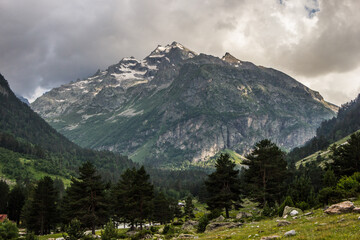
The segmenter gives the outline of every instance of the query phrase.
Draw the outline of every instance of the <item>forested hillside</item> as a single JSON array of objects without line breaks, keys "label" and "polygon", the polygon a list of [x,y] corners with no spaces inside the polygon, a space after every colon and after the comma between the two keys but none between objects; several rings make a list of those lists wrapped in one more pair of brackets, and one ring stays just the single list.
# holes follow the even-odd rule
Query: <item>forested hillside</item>
[{"label": "forested hillside", "polygon": [[354,100],[342,105],[338,112],[336,117],[332,118],[333,119],[323,121],[319,127],[316,132],[316,136],[307,142],[304,146],[295,148],[288,154],[288,158],[292,163],[306,157],[320,150],[324,150],[331,144],[355,132],[360,129],[360,93],[357,98]]}]

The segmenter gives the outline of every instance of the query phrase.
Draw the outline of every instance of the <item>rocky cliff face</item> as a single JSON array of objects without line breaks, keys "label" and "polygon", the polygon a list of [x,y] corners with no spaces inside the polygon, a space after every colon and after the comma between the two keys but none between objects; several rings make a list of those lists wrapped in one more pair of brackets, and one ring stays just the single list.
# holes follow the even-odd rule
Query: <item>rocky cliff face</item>
[{"label": "rocky cliff face", "polygon": [[321,121],[334,117],[337,107],[324,101],[320,94],[308,88],[285,74],[273,69],[260,67],[248,62],[240,61],[227,52],[222,59],[204,54],[197,54],[176,42],[164,47],[158,46],[146,59],[125,58],[103,71],[99,71],[92,77],[55,88],[32,103],[32,108],[48,121],[51,125],[73,141],[85,147],[116,151],[130,155],[134,160],[154,165],[169,166],[177,166],[190,162],[205,161],[221,149],[231,149],[241,153],[247,152],[255,142],[268,137],[286,150],[302,144],[313,136]]}]

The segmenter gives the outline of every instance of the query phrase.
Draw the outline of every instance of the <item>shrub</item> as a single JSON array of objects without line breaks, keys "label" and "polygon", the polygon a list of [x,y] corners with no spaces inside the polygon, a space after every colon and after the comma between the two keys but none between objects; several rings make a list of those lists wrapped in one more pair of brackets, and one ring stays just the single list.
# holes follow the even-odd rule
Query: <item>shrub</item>
[{"label": "shrub", "polygon": [[276,206],[272,207],[269,206],[267,202],[266,201],[262,210],[262,215],[267,217],[271,217],[276,215],[278,212],[278,208]]},{"label": "shrub", "polygon": [[222,214],[222,210],[220,209],[215,209],[211,210],[210,214],[207,215],[208,220],[211,220],[217,218]]},{"label": "shrub", "polygon": [[289,196],[287,196],[284,201],[280,206],[278,209],[278,215],[281,216],[282,216],[284,210],[286,206],[293,207],[295,206],[291,197]]},{"label": "shrub", "polygon": [[310,207],[309,203],[308,203],[304,201],[301,202],[296,204],[296,207],[304,211],[305,210],[309,209]]},{"label": "shrub", "polygon": [[343,198],[344,194],[340,189],[336,188],[327,187],[320,190],[318,195],[319,197],[319,202],[323,204],[326,204],[335,203],[339,201]]},{"label": "shrub", "polygon": [[38,237],[33,233],[35,232],[29,232],[31,233],[27,233],[25,236],[25,240],[37,240],[40,238]]},{"label": "shrub", "polygon": [[18,229],[15,223],[13,223],[9,221],[5,220],[4,222],[0,223],[0,239],[6,240],[9,239],[17,239],[18,237]]},{"label": "shrub", "polygon": [[197,227],[197,231],[198,233],[202,233],[205,232],[206,228],[206,227],[209,223],[209,219],[207,214],[203,215],[199,220],[199,222]]},{"label": "shrub", "polygon": [[69,240],[76,240],[84,237],[85,236],[84,232],[85,230],[82,226],[80,221],[79,220],[75,218],[76,219],[72,219],[70,223],[65,227],[65,231],[67,234],[68,235],[63,234],[64,239]]},{"label": "shrub", "polygon": [[174,234],[175,232],[175,230],[173,226],[171,225],[165,225],[163,230],[162,234]]},{"label": "shrub", "polygon": [[115,227],[114,223],[111,221],[109,221],[106,225],[103,232],[102,230],[101,233],[101,239],[103,240],[107,240],[116,239],[118,235],[117,230]]}]

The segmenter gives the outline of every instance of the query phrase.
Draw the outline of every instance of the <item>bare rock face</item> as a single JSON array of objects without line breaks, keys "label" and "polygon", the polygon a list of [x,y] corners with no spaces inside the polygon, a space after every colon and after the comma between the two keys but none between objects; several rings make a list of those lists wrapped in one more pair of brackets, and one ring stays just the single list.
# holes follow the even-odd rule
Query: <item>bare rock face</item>
[{"label": "bare rock face", "polygon": [[348,213],[352,211],[355,207],[353,203],[350,201],[345,201],[343,202],[331,205],[329,208],[324,211],[325,213],[330,214],[339,214]]}]

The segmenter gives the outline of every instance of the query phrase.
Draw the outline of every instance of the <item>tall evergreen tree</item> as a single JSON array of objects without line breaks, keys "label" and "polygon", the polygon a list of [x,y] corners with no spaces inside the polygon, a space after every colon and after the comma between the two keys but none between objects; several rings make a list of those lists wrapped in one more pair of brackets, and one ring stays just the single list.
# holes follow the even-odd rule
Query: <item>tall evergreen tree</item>
[{"label": "tall evergreen tree", "polygon": [[131,169],[127,169],[122,175],[115,189],[115,193],[114,193],[116,201],[116,214],[117,218],[129,224],[130,223],[132,229],[135,225],[140,224],[141,229],[143,224],[146,220],[150,219],[152,211],[153,187],[149,180],[149,176],[145,171],[144,167],[139,168],[141,169],[136,170],[135,168]]},{"label": "tall evergreen tree", "polygon": [[26,221],[28,229],[42,235],[50,233],[50,230],[55,227],[56,222],[57,218],[56,206],[57,200],[57,196],[58,196],[53,184],[53,180],[50,177],[46,176],[40,180],[35,188],[34,193],[30,206],[30,212],[29,219]]},{"label": "tall evergreen tree", "polygon": [[165,196],[162,192],[160,192],[156,194],[153,200],[153,209],[152,220],[161,224],[165,224],[169,222],[173,219],[174,212],[172,210],[170,205],[171,203],[170,202]]},{"label": "tall evergreen tree", "polygon": [[85,162],[79,169],[79,179],[72,179],[71,185],[68,189],[64,198],[63,207],[63,212],[65,221],[68,222],[75,218],[79,219],[84,226],[91,229],[94,235],[96,226],[102,225],[106,223],[108,215],[106,209],[106,201],[104,197],[104,190],[105,188],[100,175],[98,175],[96,169],[90,162]]},{"label": "tall evergreen tree", "polygon": [[191,196],[188,196],[185,201],[184,214],[186,219],[191,219],[195,217],[194,212],[193,212],[195,207],[193,203],[192,204],[192,200]]},{"label": "tall evergreen tree", "polygon": [[225,209],[226,213],[226,217],[229,218],[229,211],[233,205],[237,206],[241,203],[240,194],[240,182],[238,176],[240,170],[235,170],[235,163],[230,160],[230,156],[227,154],[221,154],[217,160],[215,165],[216,171],[209,175],[207,180],[205,182],[209,197],[206,201],[210,210],[219,209]]},{"label": "tall evergreen tree", "polygon": [[21,185],[17,185],[10,191],[9,195],[8,208],[8,216],[10,220],[15,221],[18,225],[20,222],[20,218],[23,206],[24,206],[25,202],[25,191],[24,187],[20,186]]},{"label": "tall evergreen tree", "polygon": [[7,213],[7,207],[9,191],[10,191],[8,184],[5,181],[1,180],[0,181],[0,213]]},{"label": "tall evergreen tree", "polygon": [[245,181],[249,184],[247,191],[249,196],[264,206],[266,202],[270,207],[276,202],[280,202],[286,190],[286,186],[285,184],[288,177],[287,164],[285,158],[285,154],[273,143],[270,140],[266,139],[255,144],[254,148],[250,154],[246,156],[246,160],[242,163],[248,166],[248,168],[245,172]]},{"label": "tall evergreen tree", "polygon": [[332,167],[336,176],[341,176],[345,175],[349,176],[356,172],[360,172],[360,131],[351,135],[349,140],[348,140],[347,144],[343,144],[337,148],[335,144],[331,149],[333,160]]}]

